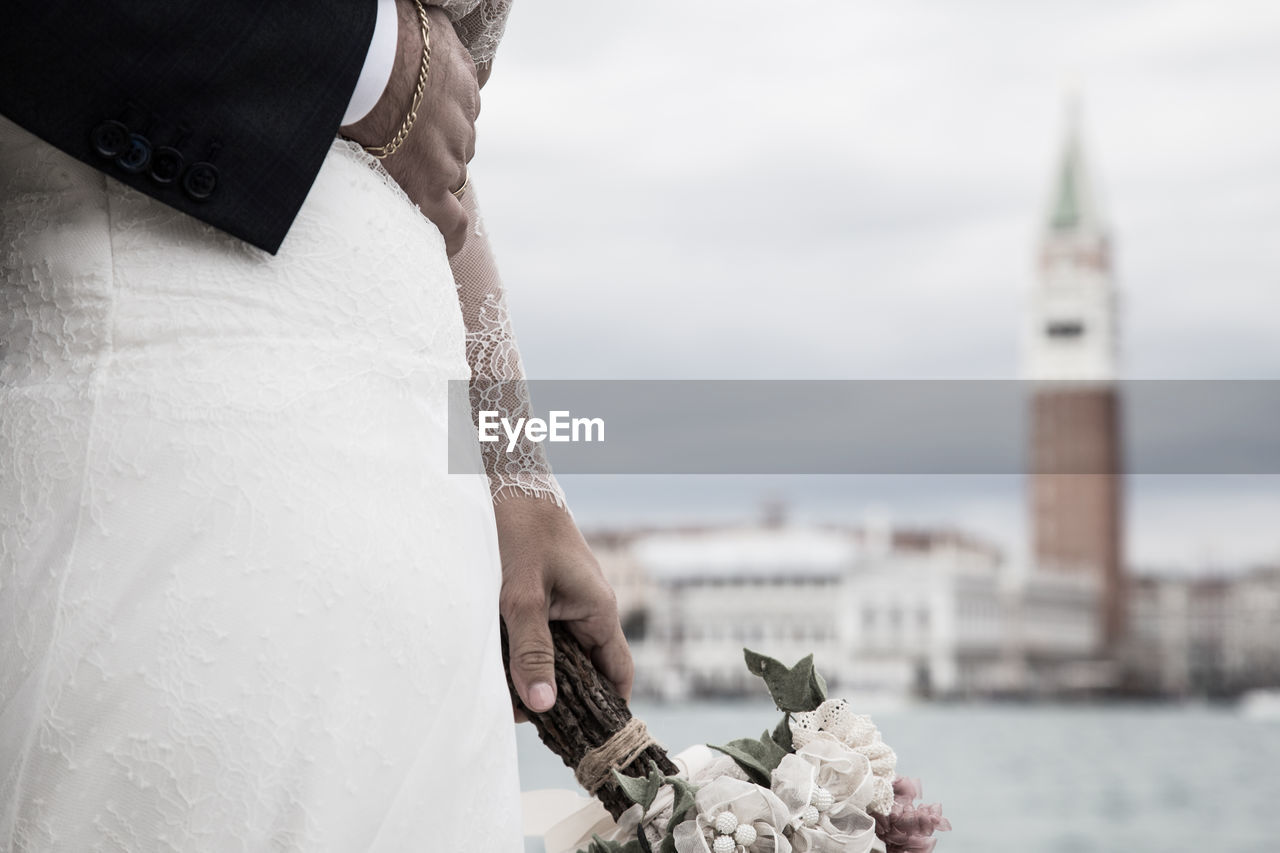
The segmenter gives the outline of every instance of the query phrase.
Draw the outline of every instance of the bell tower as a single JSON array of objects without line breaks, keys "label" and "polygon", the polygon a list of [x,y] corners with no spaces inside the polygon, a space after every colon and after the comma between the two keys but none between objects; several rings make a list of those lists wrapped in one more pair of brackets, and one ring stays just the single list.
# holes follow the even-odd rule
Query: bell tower
[{"label": "bell tower", "polygon": [[1040,569],[1096,572],[1100,580],[1100,650],[1113,651],[1124,630],[1123,497],[1120,403],[1116,387],[1118,347],[1115,286],[1113,282],[1110,238],[1088,170],[1081,138],[1078,101],[1069,100],[1066,132],[1041,230],[1037,281],[1031,293],[1024,332],[1025,375],[1031,384],[1029,499],[1033,558]]}]

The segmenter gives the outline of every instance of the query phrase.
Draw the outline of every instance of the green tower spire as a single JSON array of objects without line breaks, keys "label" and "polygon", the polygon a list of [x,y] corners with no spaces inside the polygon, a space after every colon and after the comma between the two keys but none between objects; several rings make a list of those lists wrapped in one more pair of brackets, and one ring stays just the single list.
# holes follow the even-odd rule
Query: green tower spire
[{"label": "green tower spire", "polygon": [[1073,96],[1068,99],[1067,116],[1067,130],[1048,214],[1048,227],[1055,232],[1101,231],[1102,225],[1086,164],[1080,136],[1079,104],[1077,97]]}]

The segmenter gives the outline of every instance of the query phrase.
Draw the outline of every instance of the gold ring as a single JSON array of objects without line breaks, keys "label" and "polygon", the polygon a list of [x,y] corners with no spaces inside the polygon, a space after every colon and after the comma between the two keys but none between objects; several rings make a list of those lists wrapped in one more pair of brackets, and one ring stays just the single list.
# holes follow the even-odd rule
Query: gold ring
[{"label": "gold ring", "polygon": [[450,191],[455,198],[461,199],[462,196],[469,187],[470,179],[469,173],[464,180],[463,184],[458,189]]}]

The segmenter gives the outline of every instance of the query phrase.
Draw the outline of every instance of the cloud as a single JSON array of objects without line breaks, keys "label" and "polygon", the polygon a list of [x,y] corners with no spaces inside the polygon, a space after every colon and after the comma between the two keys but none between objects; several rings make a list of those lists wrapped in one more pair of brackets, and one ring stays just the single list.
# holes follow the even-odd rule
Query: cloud
[{"label": "cloud", "polygon": [[[790,16],[762,3],[645,4],[549,3],[517,10],[485,106],[478,171],[515,299],[529,364],[546,375],[579,375],[585,367],[570,327],[603,320],[626,337],[653,340],[694,309],[700,335],[672,357],[687,366],[709,357],[716,375],[759,376],[754,350],[763,320],[772,326],[772,367],[779,376],[821,371],[842,328],[863,331],[859,316],[874,309],[877,327],[901,330],[840,352],[853,375],[903,374],[897,363],[925,375],[1015,376],[1016,349],[973,343],[1016,338],[1018,299],[1031,282],[1035,236],[1061,128],[1061,81],[1074,72],[1084,89],[1089,149],[1115,220],[1129,365],[1146,377],[1262,376],[1280,373],[1280,342],[1258,318],[1274,312],[1280,259],[1265,237],[1280,227],[1280,120],[1272,106],[1272,85],[1280,76],[1280,20],[1270,3],[1084,3],[1061,9],[991,0],[969,4],[846,4],[832,1]],[[639,347],[609,366],[649,376],[651,358]],[[614,302],[635,309],[622,318],[607,311]],[[1186,359],[1188,334],[1201,355]]]}]

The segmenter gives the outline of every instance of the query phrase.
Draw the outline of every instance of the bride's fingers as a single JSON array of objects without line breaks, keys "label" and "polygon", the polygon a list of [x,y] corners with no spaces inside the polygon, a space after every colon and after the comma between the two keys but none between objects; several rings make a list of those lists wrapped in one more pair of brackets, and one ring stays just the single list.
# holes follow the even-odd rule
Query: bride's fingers
[{"label": "bride's fingers", "polygon": [[537,582],[504,581],[500,599],[500,611],[508,629],[510,670],[512,681],[522,702],[532,711],[541,713],[550,709],[555,701],[554,649],[548,622],[548,608],[546,594]]},{"label": "bride's fingers", "polygon": [[602,616],[570,623],[569,627],[581,644],[587,649],[596,668],[625,700],[630,701],[634,678],[634,665],[628,644],[617,619]]},{"label": "bride's fingers", "polygon": [[593,661],[604,676],[610,681],[621,696],[629,703],[634,681],[634,666],[627,642],[619,626],[615,637],[597,649],[593,657]]},{"label": "bride's fingers", "polygon": [[629,648],[622,630],[614,591],[604,579],[593,558],[576,565],[576,570],[568,573],[571,580],[555,586],[548,614],[553,621],[564,621],[582,646],[589,654],[595,667],[624,699],[629,700],[634,676],[633,664]]}]

